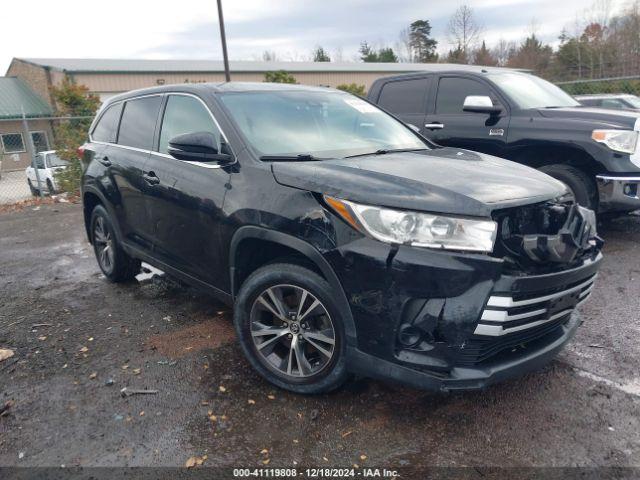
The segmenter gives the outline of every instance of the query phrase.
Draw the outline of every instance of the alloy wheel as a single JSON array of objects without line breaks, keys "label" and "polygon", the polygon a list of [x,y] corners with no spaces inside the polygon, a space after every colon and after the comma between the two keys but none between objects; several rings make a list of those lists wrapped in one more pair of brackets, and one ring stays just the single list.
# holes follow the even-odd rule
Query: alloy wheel
[{"label": "alloy wheel", "polygon": [[336,333],[328,311],[319,299],[306,289],[292,285],[276,285],[266,289],[254,301],[250,316],[250,331],[254,346],[262,363],[282,375],[297,378],[310,377],[319,373],[332,361],[336,345]]},{"label": "alloy wheel", "polygon": [[113,241],[111,233],[108,228],[107,228],[103,217],[98,216],[95,223],[93,234],[94,243],[97,257],[101,267],[106,272],[112,272],[114,261]]}]

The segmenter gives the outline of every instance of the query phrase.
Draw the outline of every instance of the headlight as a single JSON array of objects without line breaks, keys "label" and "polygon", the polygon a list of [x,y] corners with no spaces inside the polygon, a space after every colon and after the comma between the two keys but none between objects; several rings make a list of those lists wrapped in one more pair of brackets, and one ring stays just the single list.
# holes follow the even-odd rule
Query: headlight
[{"label": "headlight", "polygon": [[442,249],[484,252],[492,252],[498,226],[495,221],[487,220],[444,216],[410,211],[406,211],[359,204],[327,196],[323,196],[327,202],[337,214],[354,227],[383,242]]},{"label": "headlight", "polygon": [[597,142],[602,143],[614,151],[632,154],[635,152],[638,139],[638,132],[627,130],[594,130],[592,133],[592,139]]}]

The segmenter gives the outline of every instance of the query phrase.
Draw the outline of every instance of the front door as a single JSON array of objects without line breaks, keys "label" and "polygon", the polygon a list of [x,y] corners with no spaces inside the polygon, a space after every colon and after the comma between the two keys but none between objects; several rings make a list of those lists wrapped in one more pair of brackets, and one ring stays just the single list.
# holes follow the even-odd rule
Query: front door
[{"label": "front door", "polygon": [[151,186],[147,201],[148,216],[153,225],[154,256],[168,265],[217,287],[226,283],[228,272],[221,269],[219,228],[221,219],[221,210],[230,174],[228,168],[222,168],[216,163],[209,164],[177,160],[168,154],[168,142],[177,135],[199,132],[212,132],[218,139],[218,149],[222,148],[223,138],[220,130],[209,109],[199,98],[184,94],[169,94],[167,98],[160,130],[157,151],[153,152],[145,169],[145,177],[157,183]]},{"label": "front door", "polygon": [[[505,152],[510,117],[505,102],[501,102],[499,97],[488,84],[472,78],[455,76],[442,76],[438,79],[437,92],[434,101],[425,119],[423,134],[440,145],[462,148],[498,156],[504,156]],[[495,105],[503,105],[503,110],[497,114],[466,112],[462,109],[467,96],[489,96]]]}]

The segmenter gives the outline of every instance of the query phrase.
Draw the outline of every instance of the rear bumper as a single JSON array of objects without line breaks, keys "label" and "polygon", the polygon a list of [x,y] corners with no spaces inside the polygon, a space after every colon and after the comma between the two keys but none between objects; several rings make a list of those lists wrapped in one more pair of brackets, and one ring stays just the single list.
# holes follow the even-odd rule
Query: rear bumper
[{"label": "rear bumper", "polygon": [[640,176],[598,175],[596,177],[598,188],[600,203],[600,212],[617,211],[630,211],[640,209]]},{"label": "rear bumper", "polygon": [[574,312],[571,317],[561,328],[561,335],[553,341],[516,358],[480,368],[470,368],[456,367],[446,376],[435,375],[428,372],[421,371],[374,357],[354,348],[349,353],[350,369],[355,373],[376,378],[391,380],[417,388],[436,391],[471,390],[481,389],[493,384],[537,370],[552,360],[564,346],[574,335],[581,322],[579,312]]}]

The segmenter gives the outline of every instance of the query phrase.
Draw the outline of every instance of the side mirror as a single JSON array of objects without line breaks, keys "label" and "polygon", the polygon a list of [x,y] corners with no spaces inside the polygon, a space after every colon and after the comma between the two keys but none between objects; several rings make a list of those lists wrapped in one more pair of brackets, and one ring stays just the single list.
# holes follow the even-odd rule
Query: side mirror
[{"label": "side mirror", "polygon": [[502,111],[502,107],[499,105],[494,105],[493,102],[489,96],[476,96],[472,95],[466,97],[463,105],[463,111],[481,113],[496,114]]},{"label": "side mirror", "polygon": [[229,154],[219,152],[215,136],[210,132],[198,132],[179,135],[173,138],[169,141],[168,154],[179,160],[188,161],[205,162],[217,162],[222,164],[231,162],[234,158]]}]

